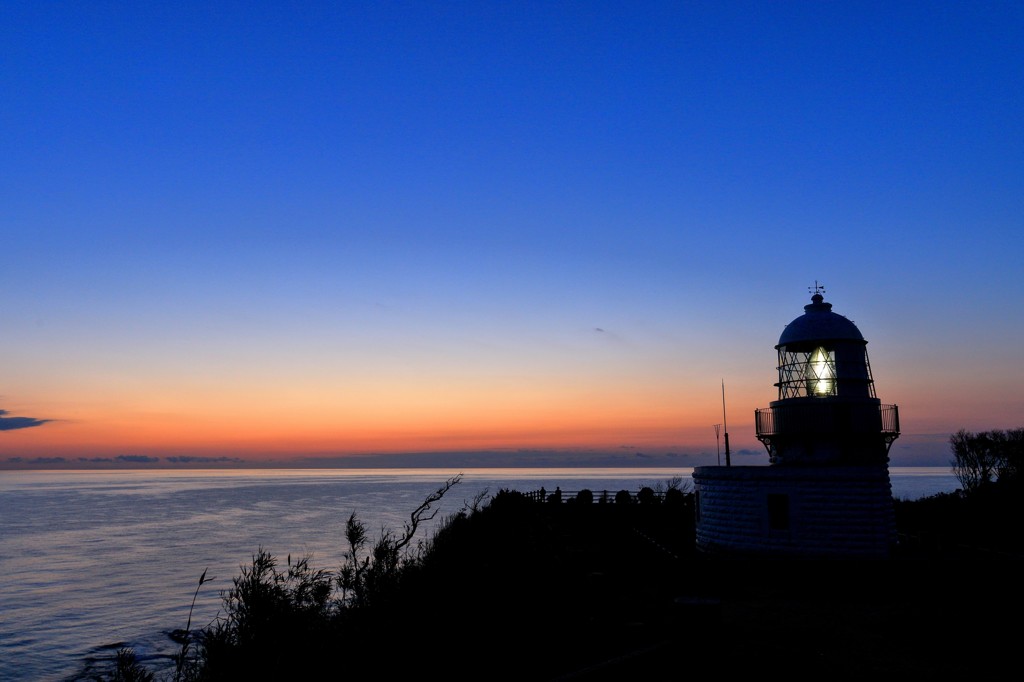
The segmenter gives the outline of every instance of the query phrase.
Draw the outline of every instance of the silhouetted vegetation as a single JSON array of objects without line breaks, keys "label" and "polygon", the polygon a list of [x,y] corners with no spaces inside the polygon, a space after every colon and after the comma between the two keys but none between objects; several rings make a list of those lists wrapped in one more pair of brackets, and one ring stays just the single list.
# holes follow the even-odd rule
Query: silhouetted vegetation
[{"label": "silhouetted vegetation", "polygon": [[[502,490],[490,498],[485,491],[439,523],[429,540],[416,536],[424,522],[435,517],[434,504],[460,480],[454,476],[416,508],[400,532],[384,528],[374,540],[355,513],[346,522],[344,563],[335,572],[315,567],[311,557],[278,559],[260,547],[222,595],[222,612],[211,626],[183,634],[174,674],[176,682],[243,678],[273,679],[299,675],[321,675],[325,661],[335,662],[348,675],[373,674],[389,679],[416,674],[425,662],[457,641],[459,654],[443,665],[447,675],[461,679],[503,657],[510,636],[527,637],[534,652],[545,651],[550,663],[566,671],[595,655],[636,641],[638,633],[623,610],[630,594],[664,584],[665,569],[642,558],[659,554],[671,564],[676,560],[665,548],[692,548],[692,499],[669,505],[656,496],[646,504],[601,505],[581,502],[587,495],[568,496],[559,504],[539,504],[518,491]],[[124,651],[109,679],[152,680],[130,651]],[[504,667],[529,677],[533,653]],[[643,570],[645,580],[625,576],[626,571]],[[208,581],[204,571],[196,591]],[[575,635],[566,641],[567,623]]]},{"label": "silhouetted vegetation", "polygon": [[332,625],[337,606],[332,598],[333,577],[330,572],[312,567],[307,557],[293,562],[289,555],[285,569],[279,568],[276,559],[261,548],[253,557],[252,564],[241,569],[241,575],[233,579],[233,587],[224,595],[222,616],[200,634],[196,660],[181,668],[197,679],[224,679],[236,676],[280,678],[321,655]]},{"label": "silhouetted vegetation", "polygon": [[116,652],[115,665],[114,671],[111,677],[111,682],[153,682],[155,677],[153,673],[149,671],[138,661],[134,650],[130,648],[121,648]]},{"label": "silhouetted vegetation", "polygon": [[962,429],[950,436],[951,466],[963,489],[957,492],[940,494],[911,502],[896,500],[897,523],[904,552],[936,554],[944,556],[967,556],[990,555],[1020,557],[1024,539],[1019,520],[1024,517],[1024,500],[1021,472],[1024,455],[1024,429],[996,430],[973,433]]},{"label": "silhouetted vegetation", "polygon": [[950,463],[964,491],[968,493],[977,492],[997,482],[1004,486],[1020,485],[1020,475],[1024,460],[1024,428],[1007,430],[995,430],[973,433],[962,429],[950,436],[950,446],[953,456]]}]

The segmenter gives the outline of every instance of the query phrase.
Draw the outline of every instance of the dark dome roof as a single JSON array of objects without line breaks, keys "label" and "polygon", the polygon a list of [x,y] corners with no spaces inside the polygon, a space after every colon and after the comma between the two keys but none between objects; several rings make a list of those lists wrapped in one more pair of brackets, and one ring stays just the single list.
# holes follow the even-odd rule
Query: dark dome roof
[{"label": "dark dome roof", "polygon": [[861,333],[852,321],[841,315],[831,311],[832,305],[823,301],[823,297],[816,292],[812,298],[812,303],[804,306],[805,313],[791,322],[785,329],[779,339],[778,346],[788,345],[808,341],[824,341],[849,340],[865,342]]}]

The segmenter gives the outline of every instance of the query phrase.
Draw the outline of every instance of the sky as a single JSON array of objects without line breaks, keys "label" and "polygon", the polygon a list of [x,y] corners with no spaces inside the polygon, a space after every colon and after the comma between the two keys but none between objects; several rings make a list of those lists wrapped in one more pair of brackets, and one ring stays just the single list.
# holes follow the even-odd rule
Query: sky
[{"label": "sky", "polygon": [[713,425],[725,423],[735,463],[768,464],[753,427],[753,413],[777,398],[775,345],[785,325],[802,314],[815,282],[865,336],[878,397],[899,406],[902,433],[890,452],[892,466],[948,465],[951,432],[1024,427],[1024,4],[1017,2],[52,2],[0,3],[0,468],[212,464],[715,464],[724,456]]}]

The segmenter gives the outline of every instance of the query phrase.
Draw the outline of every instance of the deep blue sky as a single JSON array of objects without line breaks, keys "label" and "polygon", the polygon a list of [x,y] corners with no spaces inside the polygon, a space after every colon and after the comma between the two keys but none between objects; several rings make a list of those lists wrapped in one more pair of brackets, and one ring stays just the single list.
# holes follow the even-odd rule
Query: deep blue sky
[{"label": "deep blue sky", "polygon": [[774,345],[784,325],[802,312],[809,286],[821,280],[836,311],[853,318],[867,338],[880,398],[900,404],[905,435],[894,447],[894,463],[947,462],[944,439],[956,428],[1017,428],[1024,406],[1022,227],[1024,223],[1024,4],[1017,2],[243,3],[7,2],[0,6],[0,406],[8,416],[53,421],[0,433],[0,457],[89,454],[194,453],[250,457],[473,448],[594,448],[713,454],[723,379],[730,390],[733,441],[756,453],[751,414],[774,398]]}]

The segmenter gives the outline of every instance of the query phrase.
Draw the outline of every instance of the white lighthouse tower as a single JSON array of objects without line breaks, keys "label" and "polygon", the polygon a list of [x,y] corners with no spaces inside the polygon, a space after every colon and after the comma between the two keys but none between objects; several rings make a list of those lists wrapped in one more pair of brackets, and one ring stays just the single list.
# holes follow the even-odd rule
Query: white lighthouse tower
[{"label": "white lighthouse tower", "polygon": [[697,499],[696,545],[702,551],[734,554],[821,557],[883,557],[889,554],[895,542],[895,521],[888,470],[888,449],[900,433],[897,406],[882,404],[876,396],[864,337],[852,321],[832,311],[832,305],[823,300],[823,288],[815,284],[810,304],[804,306],[805,313],[788,324],[778,342],[778,399],[755,412],[757,438],[767,447],[769,466],[697,466],[693,475]]}]

